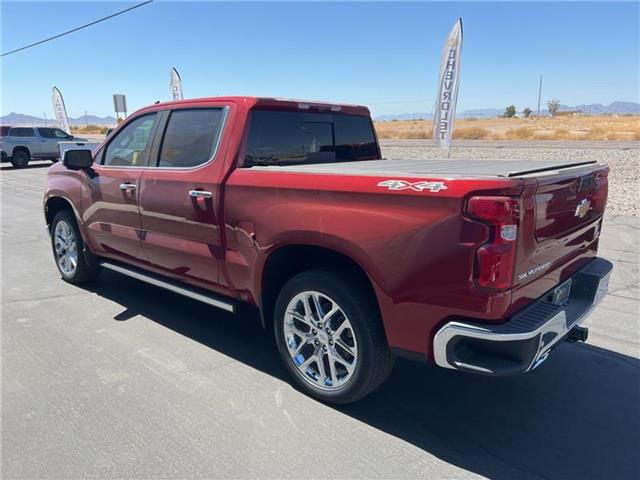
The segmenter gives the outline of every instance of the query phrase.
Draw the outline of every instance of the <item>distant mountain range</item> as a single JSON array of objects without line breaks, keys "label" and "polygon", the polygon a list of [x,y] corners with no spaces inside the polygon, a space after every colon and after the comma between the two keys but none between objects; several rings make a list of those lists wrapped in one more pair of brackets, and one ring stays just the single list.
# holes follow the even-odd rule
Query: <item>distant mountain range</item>
[{"label": "distant mountain range", "polygon": [[[5,125],[27,125],[44,126],[45,124],[50,126],[58,124],[55,118],[49,118],[45,120],[44,118],[18,113],[12,112],[7,115],[0,117],[0,124]],[[108,126],[114,126],[117,122],[116,118],[111,116],[101,117],[93,115],[88,115],[75,118],[69,117],[69,125],[79,126],[83,126],[87,124],[91,125]]]},{"label": "distant mountain range", "polygon": [[[640,114],[640,104],[635,102],[617,101],[608,105],[594,104],[572,106],[560,105],[560,111],[580,111],[586,114],[596,115],[607,114]],[[456,118],[489,118],[499,116],[503,114],[505,109],[492,108],[468,110],[456,113]],[[394,115],[381,115],[374,118],[379,121],[400,120],[431,119],[432,113],[410,113]],[[548,111],[546,109],[541,111],[542,114],[547,115]]]},{"label": "distant mountain range", "polygon": [[[607,114],[635,114],[640,115],[640,103],[621,101],[617,101],[608,105],[596,104],[590,104],[573,106],[561,105],[560,111],[580,111],[586,114],[596,115]],[[19,113],[12,112],[7,115],[0,117],[0,124],[5,125],[52,125],[57,123],[55,118],[47,119],[42,118]],[[92,115],[69,118],[70,125],[79,126],[88,125],[111,126],[116,125],[116,118],[112,116],[100,117]],[[455,113],[457,118],[490,118],[499,116],[504,113],[504,108],[487,108],[467,110]],[[379,121],[402,120],[431,119],[433,113],[419,112],[391,115],[381,115],[374,118]],[[548,110],[541,110],[541,114],[548,115]]]}]

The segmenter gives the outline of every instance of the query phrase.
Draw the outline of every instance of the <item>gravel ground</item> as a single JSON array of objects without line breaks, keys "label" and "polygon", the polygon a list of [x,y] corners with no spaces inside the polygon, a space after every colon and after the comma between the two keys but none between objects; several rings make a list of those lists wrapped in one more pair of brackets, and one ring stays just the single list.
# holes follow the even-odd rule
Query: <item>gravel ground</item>
[{"label": "gravel ground", "polygon": [[[451,154],[451,158],[464,159],[501,159],[508,160],[521,159],[534,161],[539,160],[580,161],[590,159],[605,163],[610,166],[609,183],[609,199],[607,209],[608,214],[619,214],[640,216],[640,150],[636,147],[612,148],[538,148],[529,146],[513,148],[500,146],[490,148],[475,147],[454,147]],[[388,158],[443,158],[442,150],[435,148],[428,142],[404,141],[386,141],[381,141],[383,155]]]}]

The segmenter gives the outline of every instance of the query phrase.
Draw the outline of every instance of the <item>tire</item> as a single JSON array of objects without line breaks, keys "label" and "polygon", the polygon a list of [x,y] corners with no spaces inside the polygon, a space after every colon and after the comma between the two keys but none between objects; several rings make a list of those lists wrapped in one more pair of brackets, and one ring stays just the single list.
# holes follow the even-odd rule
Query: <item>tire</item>
[{"label": "tire", "polygon": [[27,151],[23,150],[14,151],[11,160],[11,162],[14,168],[26,168],[30,160],[30,155]]},{"label": "tire", "polygon": [[58,269],[64,280],[73,284],[77,284],[91,281],[95,279],[99,272],[100,268],[94,256],[88,252],[85,254],[83,241],[78,229],[74,214],[69,210],[62,210],[56,214],[51,225],[51,244],[55,262]]},{"label": "tire", "polygon": [[[277,299],[274,315],[274,332],[279,353],[289,373],[305,392],[321,401],[337,404],[352,403],[364,397],[383,383],[393,369],[394,357],[387,344],[378,307],[370,291],[356,278],[345,271],[317,269],[304,272],[295,276],[284,285]],[[324,316],[330,311],[335,313]]]}]

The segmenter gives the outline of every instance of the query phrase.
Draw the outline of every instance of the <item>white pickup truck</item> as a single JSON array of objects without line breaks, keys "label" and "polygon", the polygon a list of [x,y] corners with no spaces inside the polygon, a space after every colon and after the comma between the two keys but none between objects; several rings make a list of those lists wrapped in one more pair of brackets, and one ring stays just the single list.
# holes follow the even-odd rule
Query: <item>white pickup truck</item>
[{"label": "white pickup truck", "polygon": [[7,134],[0,139],[0,148],[2,161],[9,160],[15,168],[22,168],[26,167],[31,159],[47,159],[55,161],[59,159],[59,152],[58,143],[62,141],[84,141],[85,139],[78,138],[71,135],[58,128],[46,127],[12,127],[8,129]]}]

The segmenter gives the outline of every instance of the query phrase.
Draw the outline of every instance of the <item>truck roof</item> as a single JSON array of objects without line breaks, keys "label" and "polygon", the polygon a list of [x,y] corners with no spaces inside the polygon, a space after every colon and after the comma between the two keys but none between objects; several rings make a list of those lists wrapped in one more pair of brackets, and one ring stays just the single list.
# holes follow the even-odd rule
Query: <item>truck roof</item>
[{"label": "truck roof", "polygon": [[243,103],[247,104],[249,108],[258,107],[264,107],[288,109],[324,111],[345,113],[355,115],[363,115],[370,116],[370,111],[367,106],[353,104],[339,103],[335,103],[318,100],[288,99],[289,98],[271,97],[237,96],[222,96],[218,97],[204,97],[198,98],[164,102],[148,106],[148,107],[186,105],[215,102],[226,102]]}]

